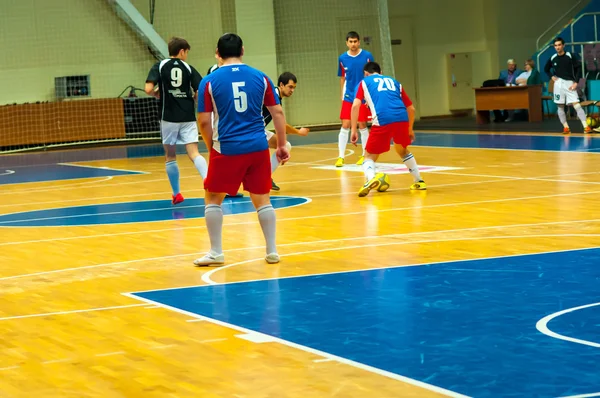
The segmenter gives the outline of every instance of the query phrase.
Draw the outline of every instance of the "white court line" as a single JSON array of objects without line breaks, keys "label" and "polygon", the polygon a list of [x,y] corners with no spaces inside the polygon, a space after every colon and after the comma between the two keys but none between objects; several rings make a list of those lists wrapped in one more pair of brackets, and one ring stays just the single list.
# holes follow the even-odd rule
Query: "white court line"
[{"label": "white court line", "polygon": [[26,315],[12,316],[4,317],[0,318],[0,321],[5,321],[9,320],[30,318],[37,317],[48,317],[50,316],[61,315],[79,313],[83,313],[97,311],[102,311],[119,309],[137,307],[143,306],[147,306],[147,304],[133,304],[129,305],[115,306],[109,307],[105,307],[86,309],[79,310],[63,311],[47,313],[30,314]]},{"label": "white court line", "polygon": [[600,392],[595,392],[597,393],[592,393],[576,395],[566,396],[560,397],[563,398],[587,398],[600,397]]},{"label": "white court line", "polygon": [[[589,219],[587,220],[557,221],[553,222],[521,224],[513,224],[501,226],[494,226],[476,227],[457,229],[427,231],[411,233],[404,233],[384,235],[361,236],[357,237],[325,240],[317,240],[302,242],[296,242],[284,244],[279,244],[278,247],[282,247],[320,244],[336,242],[357,240],[380,239],[399,237],[417,236],[431,234],[452,233],[470,231],[477,231],[493,229],[497,229],[531,227],[552,225],[573,224],[583,223],[600,222],[600,219]],[[85,266],[66,268],[54,270],[0,277],[0,281],[36,276],[99,268],[143,262],[172,259],[184,257],[189,257],[203,254],[206,252],[195,252],[182,254],[163,256],[131,260],[116,262],[97,264]],[[248,247],[224,250],[224,253],[240,251],[264,249],[264,246],[255,246],[253,247]]]},{"label": "white court line", "polygon": [[[67,184],[45,188],[41,187],[22,190],[17,191],[20,193],[25,192],[35,192],[58,191],[69,190],[72,186],[97,183],[102,181],[92,181],[87,183],[77,184]],[[166,182],[166,176],[165,178],[161,178],[149,180],[140,180],[110,184],[102,184],[101,187],[110,187],[126,185],[142,184],[146,184],[150,182]],[[197,174],[190,176],[183,176],[179,179],[198,178]],[[318,148],[316,147],[311,149],[334,150],[338,150],[335,148]],[[149,169],[147,172],[139,172],[146,175],[152,174],[153,169]],[[10,192],[0,192],[0,195],[7,194],[14,194],[15,190]],[[317,160],[313,162],[327,161],[336,159],[338,158],[333,158],[329,159]],[[134,176],[138,174],[131,174],[129,175],[121,175],[116,177]],[[28,182],[22,182],[24,183],[6,184],[8,186],[12,185],[30,183]],[[354,154],[354,150],[347,150],[350,152],[346,155]],[[97,178],[98,177],[78,178],[81,179]],[[96,162],[99,160],[91,160],[88,162]],[[87,188],[97,188],[94,186],[88,186]],[[93,166],[79,166],[82,167],[95,167]],[[53,182],[51,181],[39,181],[42,182]],[[162,169],[157,169],[154,171],[161,170]],[[130,170],[122,170],[125,171],[132,171]],[[115,177],[113,175],[109,178]],[[77,178],[72,180],[78,180]]]},{"label": "white court line", "polygon": [[[467,241],[476,240],[516,239],[559,237],[600,237],[600,234],[544,234],[542,235],[496,236],[486,237],[472,237],[450,238],[428,239],[417,241],[406,241],[360,245],[319,249],[301,252],[289,253],[281,256],[282,259],[293,256],[334,251],[341,251],[349,249],[355,249],[373,247],[378,247],[402,245],[443,242]],[[216,285],[221,283],[216,282],[211,279],[212,275],[220,271],[236,266],[258,261],[264,261],[263,257],[242,261],[218,267],[212,268],[201,276],[201,280],[208,285]],[[415,264],[411,264],[410,266],[415,266]],[[388,268],[395,268],[393,267],[385,267]]]},{"label": "white court line", "polygon": [[[376,213],[411,210],[417,209],[446,207],[492,203],[549,198],[595,194],[600,193],[600,191],[589,191],[585,192],[574,192],[568,193],[523,197],[464,202],[459,202],[439,204],[385,209],[375,209],[364,211],[341,213],[336,213],[278,219],[278,222],[285,221],[291,221],[332,217],[341,217],[349,215],[355,215],[371,213]],[[102,234],[83,236],[60,238],[56,238],[41,240],[36,240],[17,242],[8,242],[0,243],[0,246],[28,243],[71,240],[76,239],[85,239],[98,237],[128,235],[142,234],[189,229],[200,229],[207,228],[204,226],[183,227],[154,230],[137,231],[109,234]],[[46,228],[50,226],[38,226],[34,227],[22,226],[3,226],[3,228],[35,228],[42,227]],[[240,225],[255,224],[254,220],[245,222],[223,224],[225,225]],[[137,224],[162,222],[163,221],[155,221],[137,222]],[[311,197],[330,196],[334,194],[325,194],[323,195],[314,195]],[[288,209],[296,206],[289,206],[283,209]],[[83,207],[89,205],[73,206],[76,207]],[[113,225],[120,225],[123,223],[114,223]],[[18,214],[18,212],[6,214]]]},{"label": "white court line", "polygon": [[57,165],[73,167],[87,168],[105,170],[118,171],[131,173],[144,174],[150,174],[150,173],[143,171],[134,170],[120,169],[114,168],[107,166],[101,166],[81,165],[73,163],[56,163]]},{"label": "white court line", "polygon": [[[80,187],[85,185],[101,183],[102,182],[112,180],[114,176],[105,176],[107,177],[86,177],[73,179],[63,180],[38,181],[24,182],[13,183],[3,185],[9,187],[14,185],[18,185],[30,183],[49,183],[59,181],[68,181],[87,180],[94,179],[94,181],[90,181],[72,184],[53,185],[51,188],[45,188],[41,187],[35,188],[4,191],[0,192],[0,195],[11,195],[24,193],[37,192],[53,191],[66,190],[70,190],[74,187]],[[110,186],[114,184],[101,185],[104,186]],[[97,180],[98,178],[103,178],[99,180]],[[93,186],[88,188],[94,188]]]},{"label": "white court line", "polygon": [[[411,147],[431,148],[436,149],[455,149],[464,150],[462,149],[471,150],[481,150],[504,151],[534,152],[552,153],[557,154],[596,154],[592,149],[586,150],[575,151],[555,150],[528,149],[497,148],[468,147],[442,146],[411,144]],[[600,150],[598,149],[593,149],[594,150]]]},{"label": "white court line", "polygon": [[[143,213],[147,212],[166,211],[170,212],[188,208],[204,208],[204,203],[196,205],[157,208],[100,213],[87,213],[63,216],[24,219],[0,221],[0,226],[2,224],[37,221],[42,221],[60,219],[65,219],[94,216],[101,216],[121,214]],[[56,208],[52,209],[44,209],[22,212],[8,213],[0,215],[0,217],[4,216],[31,212],[60,210],[64,208]],[[22,228],[56,227],[57,225],[16,226],[16,225],[10,225],[6,227]],[[130,224],[128,223],[98,223],[96,224],[78,224],[69,226],[80,226],[111,225]],[[249,197],[239,201],[227,203],[228,206],[252,203]],[[303,199],[306,201],[296,205],[284,207],[286,209],[310,203],[312,199],[303,197],[294,197],[293,198]],[[287,200],[291,197],[281,197],[273,196],[270,201]],[[131,202],[116,203],[102,204],[98,206],[116,205],[125,204]],[[151,221],[142,221],[144,223],[169,221],[173,220],[155,220]],[[144,201],[139,201],[134,203],[160,201],[164,202],[167,200],[148,200]],[[81,206],[74,206],[71,208],[94,206],[92,205],[83,205]],[[237,213],[231,215],[243,214],[247,213]],[[137,223],[142,223],[138,221]]]},{"label": "white court line", "polygon": [[[575,183],[584,184],[591,184],[600,185],[600,182],[589,181],[571,180],[566,180],[549,178],[544,176],[539,177],[521,177],[518,179],[525,180],[553,182]],[[437,174],[442,174],[449,175],[477,177],[496,178],[510,180],[514,179],[514,177],[508,176],[500,176],[480,174],[461,173],[453,172],[440,171],[436,171]],[[560,176],[577,175],[594,174],[598,174],[598,172],[588,172],[584,173],[580,173],[566,174]]]},{"label": "white court line", "polygon": [[589,346],[597,348],[600,348],[600,343],[592,342],[585,340],[574,338],[567,336],[562,335],[552,331],[548,327],[548,323],[554,319],[562,315],[572,312],[596,306],[600,306],[600,302],[594,303],[566,309],[546,316],[538,321],[536,325],[537,330],[546,335],[554,338],[575,343]]},{"label": "white court line", "polygon": [[130,294],[124,293],[126,296],[148,303],[158,305],[162,307],[191,317],[208,321],[215,324],[239,331],[246,334],[257,334],[283,345],[323,357],[332,359],[347,365],[376,374],[406,383],[455,398],[470,398],[464,395],[416,380],[390,372],[361,363],[337,356],[283,339],[271,336],[239,326],[203,316],[150,300]]}]

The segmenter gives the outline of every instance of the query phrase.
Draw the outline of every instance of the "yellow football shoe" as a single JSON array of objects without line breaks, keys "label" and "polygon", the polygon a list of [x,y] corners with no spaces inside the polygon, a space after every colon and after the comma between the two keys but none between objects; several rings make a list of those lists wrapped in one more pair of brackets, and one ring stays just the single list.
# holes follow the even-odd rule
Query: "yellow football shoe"
[{"label": "yellow football shoe", "polygon": [[335,167],[343,167],[344,165],[344,158],[340,157],[336,160]]},{"label": "yellow football shoe", "polygon": [[411,190],[425,190],[428,188],[423,180],[420,180],[420,181],[413,183],[410,187]]}]

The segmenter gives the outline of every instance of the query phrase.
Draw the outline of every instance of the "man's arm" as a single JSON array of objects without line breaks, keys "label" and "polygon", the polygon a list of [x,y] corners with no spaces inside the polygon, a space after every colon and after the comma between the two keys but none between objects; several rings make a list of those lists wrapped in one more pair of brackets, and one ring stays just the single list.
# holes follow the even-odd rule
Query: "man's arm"
[{"label": "man's arm", "polygon": [[147,94],[158,98],[160,94],[159,94],[158,90],[155,90],[155,87],[158,82],[160,78],[159,64],[157,62],[151,69],[147,77],[145,85],[144,90]]},{"label": "man's arm", "polygon": [[544,71],[547,75],[550,78],[554,77],[553,76],[552,72],[551,74],[552,64],[552,60],[550,59],[549,58],[544,67]]},{"label": "man's arm", "polygon": [[360,108],[362,104],[362,100],[357,97],[354,99],[351,110],[351,143],[356,145],[358,138],[358,132],[357,127]]},{"label": "man's arm", "polygon": [[273,122],[277,139],[277,157],[279,161],[283,164],[289,160],[289,153],[286,147],[287,140],[286,137],[286,123],[284,114],[281,105],[277,104],[278,105],[267,106],[268,109],[273,118]]},{"label": "man's arm", "polygon": [[198,115],[198,127],[201,134],[203,140],[209,152],[212,150],[213,144],[213,138],[212,117],[212,113],[206,112],[199,112]]},{"label": "man's arm", "polygon": [[290,134],[303,136],[307,136],[310,130],[307,128],[303,127],[299,129],[297,129],[294,127],[288,124],[285,125],[286,134]]},{"label": "man's arm", "polygon": [[213,110],[212,97],[210,93],[208,79],[203,79],[199,86],[198,93],[198,105],[197,124],[203,140],[209,152],[212,150],[213,144],[213,138],[212,115]]},{"label": "man's arm", "polygon": [[264,77],[266,85],[266,89],[263,101],[263,105],[265,106],[272,117],[273,124],[274,124],[277,143],[276,155],[278,160],[282,164],[286,163],[290,157],[286,144],[287,144],[286,133],[286,122],[282,107],[281,107],[279,98],[276,94],[272,81],[265,74]]},{"label": "man's arm", "polygon": [[415,139],[414,131],[413,129],[415,117],[416,110],[411,100],[403,88],[402,88],[400,93],[402,101],[406,107],[409,121],[409,136],[412,143]]}]

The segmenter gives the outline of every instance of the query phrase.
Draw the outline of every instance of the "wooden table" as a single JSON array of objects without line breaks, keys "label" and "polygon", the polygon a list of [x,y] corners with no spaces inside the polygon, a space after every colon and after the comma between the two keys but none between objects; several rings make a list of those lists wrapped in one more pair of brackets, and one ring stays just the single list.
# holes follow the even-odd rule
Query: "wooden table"
[{"label": "wooden table", "polygon": [[531,85],[529,86],[517,86],[497,87],[475,88],[476,110],[477,123],[480,124],[490,123],[490,116],[489,111],[498,110],[506,110],[527,109],[529,116],[529,122],[542,122],[542,85]]}]

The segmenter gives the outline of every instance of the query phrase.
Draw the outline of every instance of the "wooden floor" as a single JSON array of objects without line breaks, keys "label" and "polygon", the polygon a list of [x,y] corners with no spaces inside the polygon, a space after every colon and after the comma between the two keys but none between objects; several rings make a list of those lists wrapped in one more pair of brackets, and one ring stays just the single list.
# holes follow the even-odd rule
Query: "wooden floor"
[{"label": "wooden floor", "polygon": [[[423,397],[444,396],[440,390],[341,361],[323,360],[313,352],[275,342],[258,344],[238,337],[239,331],[133,299],[122,293],[186,286],[325,273],[352,270],[597,247],[600,230],[600,158],[598,153],[435,147],[413,147],[419,165],[454,168],[422,173],[430,189],[424,193],[407,190],[412,180],[409,174],[391,174],[391,190],[358,199],[357,192],[364,179],[361,172],[315,168],[334,164],[338,152],[335,144],[294,146],[291,163],[280,168],[274,176],[282,191],[274,195],[311,198],[307,204],[277,210],[280,265],[269,265],[264,262],[263,238],[254,212],[225,216],[224,239],[226,266],[219,268],[195,268],[191,262],[209,249],[204,219],[200,218],[104,225],[17,227],[0,227],[0,397]],[[79,165],[141,171],[147,174],[0,185],[0,214],[76,206],[169,199],[170,191],[161,156],[80,162]],[[185,156],[180,155],[181,187],[186,198],[203,198],[201,179]],[[392,152],[381,157],[381,163],[402,163]],[[356,161],[355,154],[347,156],[348,163]]]}]

